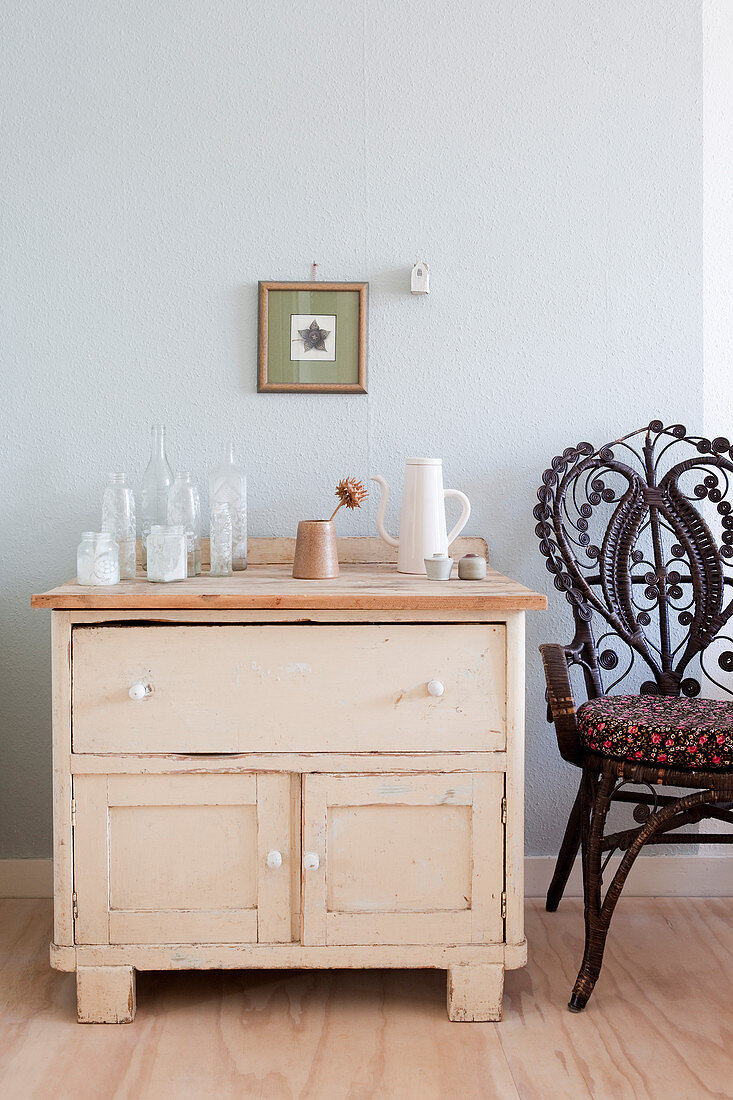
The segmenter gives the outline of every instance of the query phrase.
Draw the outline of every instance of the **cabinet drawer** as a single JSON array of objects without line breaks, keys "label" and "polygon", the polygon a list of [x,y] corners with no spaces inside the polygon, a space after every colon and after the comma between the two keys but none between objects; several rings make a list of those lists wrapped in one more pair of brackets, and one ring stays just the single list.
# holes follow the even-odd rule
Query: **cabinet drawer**
[{"label": "cabinet drawer", "polygon": [[[73,750],[78,753],[385,752],[501,750],[505,747],[506,646],[505,627],[499,624],[357,624],[121,626],[76,627],[73,634]],[[152,689],[140,699],[130,698],[130,687],[138,683]],[[438,680],[445,690],[438,698],[427,691],[430,680]]]}]

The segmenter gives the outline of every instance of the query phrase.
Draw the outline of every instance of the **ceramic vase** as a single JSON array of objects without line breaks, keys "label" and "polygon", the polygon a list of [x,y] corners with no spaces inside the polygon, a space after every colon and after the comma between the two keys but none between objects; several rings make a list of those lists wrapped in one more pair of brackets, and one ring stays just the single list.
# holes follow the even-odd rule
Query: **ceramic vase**
[{"label": "ceramic vase", "polygon": [[303,520],[298,525],[292,577],[303,579],[329,579],[339,576],[337,544],[334,523],[330,520]]}]

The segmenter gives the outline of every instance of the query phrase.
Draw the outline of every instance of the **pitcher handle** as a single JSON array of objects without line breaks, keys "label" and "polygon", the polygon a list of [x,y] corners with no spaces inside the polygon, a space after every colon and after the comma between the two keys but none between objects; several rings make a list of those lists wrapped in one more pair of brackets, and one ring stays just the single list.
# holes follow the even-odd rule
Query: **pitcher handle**
[{"label": "pitcher handle", "polygon": [[447,542],[449,547],[465,526],[470,516],[471,510],[470,501],[464,493],[458,490],[452,489],[444,489],[444,498],[453,497],[460,499],[462,503],[462,513],[457,523],[447,537]]}]

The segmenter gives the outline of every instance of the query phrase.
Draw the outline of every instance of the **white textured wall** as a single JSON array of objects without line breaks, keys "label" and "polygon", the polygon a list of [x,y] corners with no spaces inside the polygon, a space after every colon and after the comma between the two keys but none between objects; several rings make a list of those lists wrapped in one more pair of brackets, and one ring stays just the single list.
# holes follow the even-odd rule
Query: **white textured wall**
[{"label": "white textured wall", "polygon": [[720,424],[730,426],[733,422],[733,385],[731,381],[731,367],[733,363],[733,222],[733,147],[731,143],[733,128],[733,3],[729,0],[704,0],[703,7],[703,236],[704,340],[704,410],[705,432],[712,437],[721,433]]},{"label": "white textured wall", "polygon": [[[703,0],[703,269],[704,401],[703,418],[705,433],[711,437],[724,433],[733,438],[733,386],[731,382],[731,366],[733,362],[733,207],[733,148],[730,143],[733,126],[733,3],[729,0]],[[728,828],[723,822],[704,822],[705,831],[724,833]],[[729,850],[722,845],[718,848],[705,848],[705,855],[728,855]]]},{"label": "white textured wall", "polygon": [[[146,462],[150,422],[169,425],[171,458],[203,478],[229,433],[236,437],[250,478],[251,534],[292,534],[298,518],[324,513],[337,477],[381,472],[398,484],[407,453],[442,454],[447,483],[468,492],[475,507],[468,531],[487,535],[494,564],[531,585],[550,589],[536,546],[531,511],[541,471],[555,453],[582,437],[600,441],[658,416],[700,427],[702,416],[701,4],[687,0],[463,0],[449,4],[435,0],[259,0],[5,0],[0,13],[0,145],[7,159],[3,202],[2,357],[5,395],[1,469],[3,549],[0,856],[43,856],[50,852],[50,769],[48,616],[28,609],[29,594],[72,574],[78,532],[95,522],[105,470],[124,467],[138,477]],[[370,280],[369,397],[258,396],[255,392],[257,278],[307,278],[314,258],[323,278]],[[536,855],[556,851],[571,782],[545,723],[536,643],[568,634],[564,605],[554,594],[550,613],[531,615],[528,634],[528,850]],[[406,293],[409,266],[419,257],[432,264],[432,294],[418,300]],[[375,502],[367,515],[339,520],[342,534],[371,532]]]}]

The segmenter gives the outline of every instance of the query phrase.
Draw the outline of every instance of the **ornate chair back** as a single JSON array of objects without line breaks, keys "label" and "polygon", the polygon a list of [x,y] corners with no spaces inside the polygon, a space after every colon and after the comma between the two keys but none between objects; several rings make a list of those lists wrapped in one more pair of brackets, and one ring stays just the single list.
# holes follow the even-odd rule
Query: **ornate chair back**
[{"label": "ornate chair back", "polygon": [[586,442],[565,450],[544,474],[534,513],[540,548],[557,589],[565,593],[574,615],[575,635],[565,652],[570,663],[581,665],[589,698],[621,691],[694,697],[701,693],[724,698],[733,694],[733,685],[726,687],[725,674],[733,671],[733,639],[725,629],[733,610],[733,460],[733,450],[727,438],[706,439],[687,435],[685,427],[654,422],[598,449]]}]

